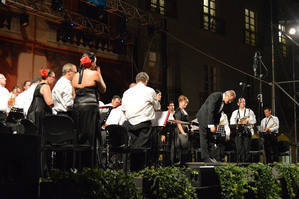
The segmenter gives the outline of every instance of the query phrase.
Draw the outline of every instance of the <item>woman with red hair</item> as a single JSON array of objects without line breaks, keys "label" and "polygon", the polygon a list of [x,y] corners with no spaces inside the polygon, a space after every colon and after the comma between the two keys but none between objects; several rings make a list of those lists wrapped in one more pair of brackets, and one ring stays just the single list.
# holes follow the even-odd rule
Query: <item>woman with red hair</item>
[{"label": "woman with red hair", "polygon": [[42,79],[41,83],[36,86],[33,96],[33,99],[30,106],[28,110],[27,117],[30,120],[35,124],[38,129],[38,133],[41,134],[42,126],[42,121],[45,116],[48,115],[52,114],[52,111],[51,106],[53,106],[53,102],[51,92],[50,86],[54,83],[55,79],[55,73],[52,71],[48,69],[42,69],[40,73]]}]

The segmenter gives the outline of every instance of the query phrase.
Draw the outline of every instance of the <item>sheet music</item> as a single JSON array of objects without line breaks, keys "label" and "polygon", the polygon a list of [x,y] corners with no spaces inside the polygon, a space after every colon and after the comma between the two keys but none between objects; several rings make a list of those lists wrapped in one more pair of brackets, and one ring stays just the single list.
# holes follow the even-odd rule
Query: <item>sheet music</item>
[{"label": "sheet music", "polygon": [[165,124],[165,121],[171,120],[173,119],[173,115],[167,111],[158,111],[160,112],[155,112],[155,119],[152,120],[152,126],[162,126],[162,128]]},{"label": "sheet music", "polygon": [[[199,130],[199,127],[195,125],[191,125],[191,131],[194,131]],[[197,123],[198,123],[198,122],[197,118],[196,118],[191,121]]]}]

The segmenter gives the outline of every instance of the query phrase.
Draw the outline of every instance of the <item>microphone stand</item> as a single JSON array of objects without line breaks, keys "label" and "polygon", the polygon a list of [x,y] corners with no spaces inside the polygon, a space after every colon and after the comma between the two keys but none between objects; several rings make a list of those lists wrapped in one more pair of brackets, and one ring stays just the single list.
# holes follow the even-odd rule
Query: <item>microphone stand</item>
[{"label": "microphone stand", "polygon": [[241,97],[245,97],[244,94],[245,89],[246,85],[244,82],[241,86],[242,86],[242,88]]},{"label": "microphone stand", "polygon": [[258,76],[259,78],[259,94],[257,95],[258,105],[258,123],[260,123],[260,122],[263,117],[263,100],[262,83],[262,78],[264,77],[262,71],[262,65],[266,73],[265,78],[268,74],[268,70],[264,63],[263,62],[261,58],[262,58],[261,54],[258,50],[257,52],[257,58],[259,70]]}]

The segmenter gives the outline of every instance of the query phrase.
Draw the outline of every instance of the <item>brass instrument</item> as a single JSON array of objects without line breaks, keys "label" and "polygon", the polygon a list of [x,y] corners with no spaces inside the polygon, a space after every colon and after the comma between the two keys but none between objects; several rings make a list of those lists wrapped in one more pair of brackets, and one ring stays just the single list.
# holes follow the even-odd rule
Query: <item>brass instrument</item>
[{"label": "brass instrument", "polygon": [[249,117],[250,116],[246,116],[244,117],[238,121],[240,122],[238,123],[242,123],[241,124],[245,122]]},{"label": "brass instrument", "polygon": [[269,129],[277,125],[275,121],[273,121],[273,122],[269,127],[265,127],[265,128],[269,128]]},{"label": "brass instrument", "polygon": [[263,132],[260,132],[261,136],[264,137],[266,135],[272,135],[272,136],[276,134],[277,133],[270,132],[266,132],[265,129],[268,128],[269,129],[274,127],[278,125],[277,124],[274,120],[273,122],[269,127],[265,127]]}]

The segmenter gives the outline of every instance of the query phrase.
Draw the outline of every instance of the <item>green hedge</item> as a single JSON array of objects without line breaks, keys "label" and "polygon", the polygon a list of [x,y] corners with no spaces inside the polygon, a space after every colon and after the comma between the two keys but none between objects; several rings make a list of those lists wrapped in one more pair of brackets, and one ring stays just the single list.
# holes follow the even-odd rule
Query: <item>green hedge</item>
[{"label": "green hedge", "polygon": [[291,198],[299,198],[299,164],[280,164],[276,163],[273,167],[259,163],[250,164],[248,167],[241,167],[231,164],[225,166],[221,166],[214,168],[219,178],[221,189],[221,194],[222,198],[231,198],[240,199],[247,198],[268,199]]},{"label": "green hedge", "polygon": [[[58,170],[54,170],[50,173],[50,177],[46,179],[43,179],[44,185],[47,181],[50,187],[46,189],[52,189],[64,192],[58,195],[55,192],[53,198],[65,198],[65,197],[85,199],[128,199],[151,198],[157,199],[162,198],[169,198],[194,199],[198,198],[195,191],[185,174],[188,169],[173,167],[165,167],[167,168],[155,169],[146,168],[138,173],[125,174],[124,172],[98,169],[90,169],[86,168],[81,172],[67,172]],[[137,190],[134,179],[136,176],[142,176],[145,189],[141,194],[141,190]],[[54,194],[47,190],[49,194]]]},{"label": "green hedge", "polygon": [[195,190],[192,186],[186,175],[190,170],[184,168],[174,167],[164,167],[166,168],[151,169],[147,168],[139,172],[138,175],[143,177],[145,185],[145,189],[143,195],[144,193],[145,198],[158,199],[172,199],[176,198],[181,199],[196,199],[197,197]]},{"label": "green hedge", "polygon": [[[46,193],[55,196],[46,198],[64,198],[97,199],[101,198],[106,199],[137,199],[141,198],[148,199],[156,199],[169,198],[174,199],[178,198],[187,199],[193,199],[198,198],[195,189],[191,184],[188,178],[197,177],[194,179],[199,179],[200,175],[197,171],[178,167],[164,167],[166,168],[151,169],[147,168],[137,173],[126,174],[120,171],[116,171],[97,169],[84,169],[80,172],[66,172],[58,170],[53,170],[50,174],[49,178],[43,179],[44,185],[47,184],[53,186]],[[246,167],[242,167],[231,164],[215,167],[216,174],[218,174],[221,191],[221,198],[228,199],[232,199],[255,198],[260,199],[299,198],[299,164],[276,164],[272,167],[259,163],[254,163]],[[143,190],[137,189],[134,178],[138,176],[143,178]],[[41,187],[41,193],[46,189]]]}]

